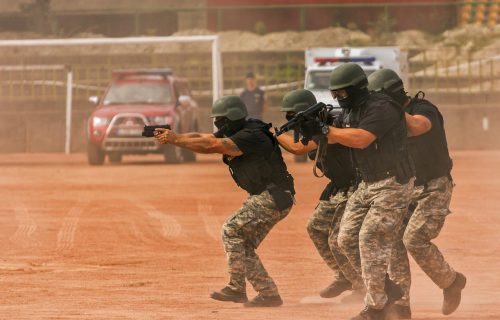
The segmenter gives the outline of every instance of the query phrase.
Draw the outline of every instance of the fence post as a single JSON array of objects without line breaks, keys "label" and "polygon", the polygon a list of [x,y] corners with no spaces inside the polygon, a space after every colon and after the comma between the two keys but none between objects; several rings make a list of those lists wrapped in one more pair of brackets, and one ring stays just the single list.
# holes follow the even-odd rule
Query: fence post
[{"label": "fence post", "polygon": [[305,12],[305,8],[304,7],[300,7],[299,10],[299,30],[301,31],[305,31],[307,27],[307,21]]},{"label": "fence post", "polygon": [[493,61],[494,60],[490,59],[490,90],[493,91],[495,87],[493,86],[495,85],[494,78],[494,66]]},{"label": "fence post", "polygon": [[446,91],[447,93],[450,92],[450,86],[451,88],[450,81],[449,70],[448,59],[444,59],[445,72],[446,84]]},{"label": "fence post", "polygon": [[435,61],[434,80],[434,89],[437,91],[435,92],[439,92],[439,74],[439,60],[437,60]]},{"label": "fence post", "polygon": [[71,140],[72,110],[72,96],[73,76],[73,72],[70,65],[66,67],[67,73],[67,79],[66,102],[66,124],[65,147],[65,154],[70,154]]},{"label": "fence post", "polygon": [[222,9],[217,9],[216,12],[217,27],[217,31],[222,31],[223,25],[223,13]]},{"label": "fence post", "polygon": [[479,93],[482,94],[483,89],[483,85],[482,83],[483,79],[482,62],[483,61],[479,60]]},{"label": "fence post", "polygon": [[472,75],[471,64],[470,55],[467,60],[467,82],[469,89],[469,93],[473,92],[472,91]]}]

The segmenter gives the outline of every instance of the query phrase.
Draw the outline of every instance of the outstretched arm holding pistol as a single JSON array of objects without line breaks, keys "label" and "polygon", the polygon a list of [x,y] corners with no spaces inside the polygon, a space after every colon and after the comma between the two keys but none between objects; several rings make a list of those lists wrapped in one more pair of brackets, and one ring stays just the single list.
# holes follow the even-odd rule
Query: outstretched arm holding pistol
[{"label": "outstretched arm holding pistol", "polygon": [[155,128],[154,135],[155,139],[161,144],[171,144],[179,147],[188,149],[198,153],[203,153],[207,154],[212,153],[217,153],[232,156],[239,156],[243,154],[236,144],[229,138],[218,138],[213,134],[200,133],[196,132],[181,134],[177,134],[169,129],[163,128]]}]

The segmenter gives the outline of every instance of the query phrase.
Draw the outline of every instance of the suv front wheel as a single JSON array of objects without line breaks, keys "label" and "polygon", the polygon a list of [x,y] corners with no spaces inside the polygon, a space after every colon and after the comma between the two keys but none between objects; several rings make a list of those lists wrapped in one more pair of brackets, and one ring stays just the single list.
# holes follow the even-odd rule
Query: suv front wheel
[{"label": "suv front wheel", "polygon": [[120,153],[109,153],[108,156],[109,162],[115,164],[117,164],[121,162],[122,160],[122,154]]},{"label": "suv front wheel", "polygon": [[89,142],[87,146],[87,158],[90,165],[103,165],[105,158],[105,154],[103,150],[102,151],[100,147],[93,144]]}]

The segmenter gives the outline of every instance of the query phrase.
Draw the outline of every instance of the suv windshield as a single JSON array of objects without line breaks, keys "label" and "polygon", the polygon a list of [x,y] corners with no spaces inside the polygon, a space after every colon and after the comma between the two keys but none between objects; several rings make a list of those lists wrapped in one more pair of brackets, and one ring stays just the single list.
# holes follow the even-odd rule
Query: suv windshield
[{"label": "suv windshield", "polygon": [[326,90],[330,89],[329,88],[330,82],[330,78],[331,70],[326,70],[328,71],[318,71],[310,72],[306,86],[307,89]]},{"label": "suv windshield", "polygon": [[[306,87],[307,89],[322,90],[329,90],[330,82],[330,77],[332,70],[324,70],[320,71],[311,71],[307,80]],[[364,69],[366,75],[368,76],[376,70],[372,69]]]},{"label": "suv windshield", "polygon": [[161,83],[143,82],[145,83],[122,83],[112,84],[107,93],[103,101],[103,105],[122,104],[167,104],[172,102],[171,93],[167,84]]}]

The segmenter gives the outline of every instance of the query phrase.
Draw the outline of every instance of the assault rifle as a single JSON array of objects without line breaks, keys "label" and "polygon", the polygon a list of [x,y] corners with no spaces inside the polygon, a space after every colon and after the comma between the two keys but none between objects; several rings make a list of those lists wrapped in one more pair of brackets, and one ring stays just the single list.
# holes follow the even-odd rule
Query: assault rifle
[{"label": "assault rifle", "polygon": [[282,134],[291,130],[294,130],[294,142],[296,143],[300,140],[305,145],[313,138],[302,135],[302,139],[300,139],[301,132],[299,130],[301,125],[306,121],[311,120],[315,120],[319,122],[321,127],[322,126],[326,125],[326,121],[328,117],[328,112],[334,107],[321,102],[319,102],[303,111],[299,112],[291,119],[286,123],[279,128],[280,129],[276,128],[275,135],[278,136]]},{"label": "assault rifle", "polygon": [[142,134],[142,136],[147,137],[154,137],[155,128],[156,129],[158,128],[169,129],[170,131],[171,127],[170,125],[154,125],[148,126],[150,125],[145,125]]}]

